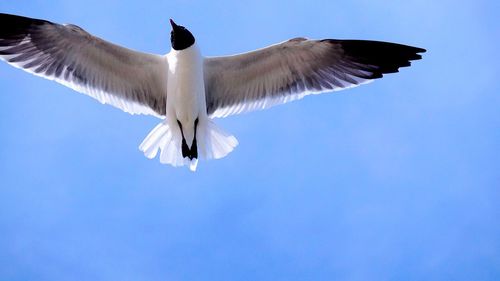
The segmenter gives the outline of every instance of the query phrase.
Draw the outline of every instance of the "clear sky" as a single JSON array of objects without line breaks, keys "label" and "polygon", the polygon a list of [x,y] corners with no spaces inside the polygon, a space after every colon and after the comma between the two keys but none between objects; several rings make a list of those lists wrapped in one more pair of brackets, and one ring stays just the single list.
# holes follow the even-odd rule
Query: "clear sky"
[{"label": "clear sky", "polygon": [[131,116],[53,82],[36,77],[2,63],[0,72],[0,281],[105,280],[500,280],[500,89],[498,85],[500,33],[498,1],[407,0],[365,1],[157,1],[0,1],[0,11],[76,24],[99,37],[144,52],[165,53],[169,52],[169,17],[192,30],[205,55],[223,55],[248,51],[299,36],[315,38],[376,39],[414,45],[428,50],[423,59],[398,73],[356,89],[317,96],[267,110],[216,121],[239,139],[240,145],[228,157],[217,161],[201,162],[196,173],[159,164],[157,160],[147,160],[137,147],[159,120],[146,116]]}]

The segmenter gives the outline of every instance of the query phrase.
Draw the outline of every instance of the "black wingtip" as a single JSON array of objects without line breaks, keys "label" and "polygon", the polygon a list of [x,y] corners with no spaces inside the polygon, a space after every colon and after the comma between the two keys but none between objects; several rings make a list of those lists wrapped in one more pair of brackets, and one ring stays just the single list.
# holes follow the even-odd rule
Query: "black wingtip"
[{"label": "black wingtip", "polygon": [[22,37],[34,26],[42,25],[46,23],[51,23],[44,20],[15,15],[3,13],[0,13],[0,39],[9,39],[14,40],[19,38],[17,37]]},{"label": "black wingtip", "polygon": [[[339,44],[344,52],[344,55],[349,58],[350,61],[367,66],[367,70],[372,70],[371,79],[380,78],[385,74],[398,72],[400,67],[407,67],[411,65],[411,61],[420,60],[423,56],[419,53],[425,53],[426,49],[405,45],[387,42],[363,40],[332,40],[332,43]],[[370,69],[370,67],[374,67],[376,69]]]},{"label": "black wingtip", "polygon": [[419,53],[423,53],[427,52],[427,50],[422,48],[414,47],[413,48],[417,49],[416,52]]}]

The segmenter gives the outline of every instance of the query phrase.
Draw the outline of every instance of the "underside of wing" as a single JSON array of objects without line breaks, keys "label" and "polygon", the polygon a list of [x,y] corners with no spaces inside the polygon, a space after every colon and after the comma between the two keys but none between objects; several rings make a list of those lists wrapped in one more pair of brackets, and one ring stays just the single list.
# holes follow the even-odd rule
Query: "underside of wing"
[{"label": "underside of wing", "polygon": [[81,28],[72,24],[62,25],[53,23],[48,21],[0,13],[0,58],[12,65],[38,76],[58,82],[75,90],[90,96],[105,104],[109,104],[132,114],[149,114],[157,116],[165,115],[168,61],[162,56],[142,53],[118,46],[91,35]]},{"label": "underside of wing", "polygon": [[211,117],[221,117],[265,108],[299,99],[310,94],[341,90],[362,84],[381,77],[386,73],[398,72],[399,67],[409,66],[411,60],[416,60],[422,58],[418,53],[425,52],[424,49],[398,44],[376,41],[327,39],[323,40],[310,40],[303,38],[297,38],[256,51],[238,55],[222,57],[206,58],[205,63],[205,75],[207,110]]}]

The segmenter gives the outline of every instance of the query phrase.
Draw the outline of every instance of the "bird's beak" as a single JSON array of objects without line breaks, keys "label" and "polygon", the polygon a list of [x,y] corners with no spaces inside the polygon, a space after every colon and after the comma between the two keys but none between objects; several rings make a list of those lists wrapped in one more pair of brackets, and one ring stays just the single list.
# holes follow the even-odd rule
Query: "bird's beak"
[{"label": "bird's beak", "polygon": [[172,27],[172,29],[175,29],[179,26],[171,19],[170,18],[170,23]]}]

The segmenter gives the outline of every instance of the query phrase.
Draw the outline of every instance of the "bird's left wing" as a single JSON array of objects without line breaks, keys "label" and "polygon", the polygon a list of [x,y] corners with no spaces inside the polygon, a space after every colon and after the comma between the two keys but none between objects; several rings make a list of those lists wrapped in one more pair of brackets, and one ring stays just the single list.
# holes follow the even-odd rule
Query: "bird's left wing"
[{"label": "bird's left wing", "polygon": [[6,14],[0,14],[0,58],[12,65],[39,76],[58,82],[75,90],[93,97],[103,103],[110,104],[132,114],[148,114],[160,116],[165,114],[166,104],[166,83],[168,66],[165,57],[138,52],[107,42],[88,33],[76,25],[62,25],[43,20],[36,19]]},{"label": "bird's left wing", "polygon": [[374,41],[354,40],[336,40],[332,39],[318,40],[310,40],[303,38],[296,38],[285,42],[247,53],[231,56],[206,58],[204,65],[206,100],[208,114],[212,117],[223,117],[244,112],[261,109],[299,99],[309,94],[319,93],[344,89],[358,85],[380,77],[386,73],[397,72],[399,67],[409,66],[411,60],[416,60],[422,58],[418,53],[426,51],[424,49],[392,43]]}]

